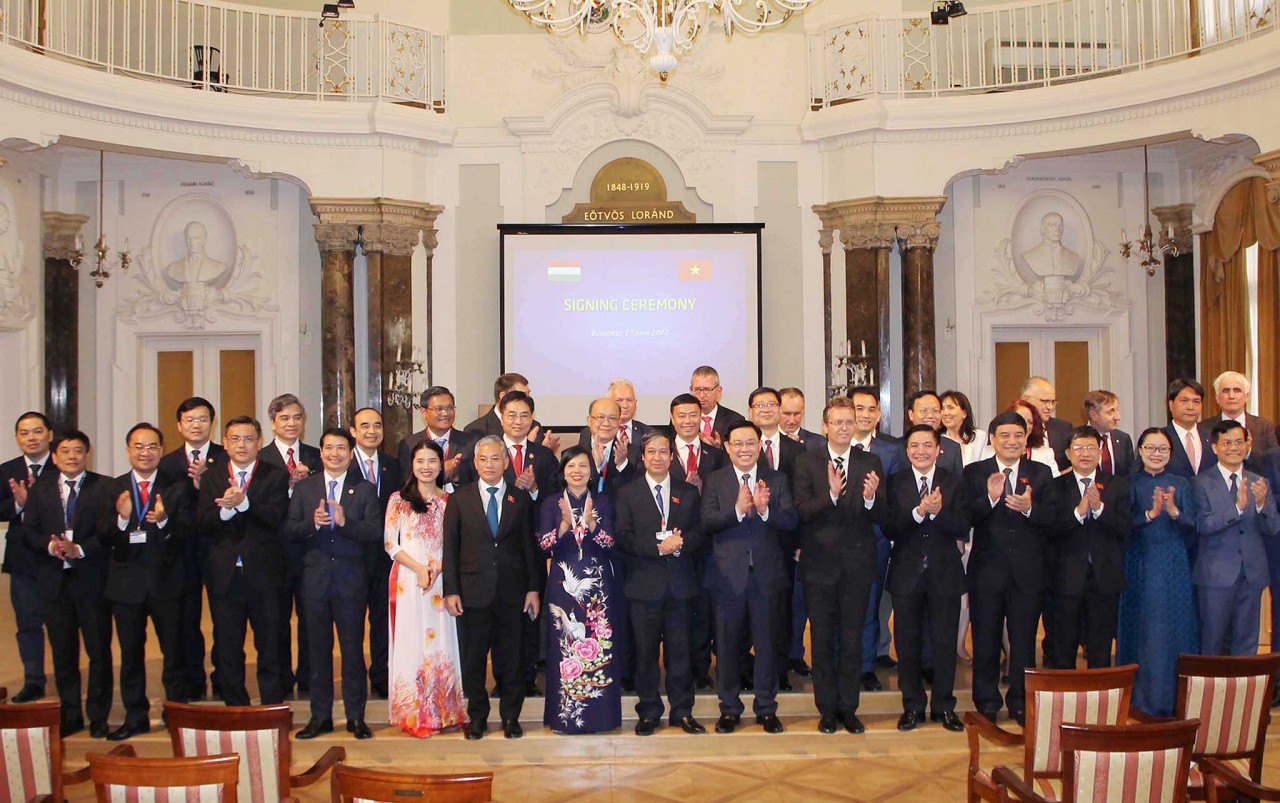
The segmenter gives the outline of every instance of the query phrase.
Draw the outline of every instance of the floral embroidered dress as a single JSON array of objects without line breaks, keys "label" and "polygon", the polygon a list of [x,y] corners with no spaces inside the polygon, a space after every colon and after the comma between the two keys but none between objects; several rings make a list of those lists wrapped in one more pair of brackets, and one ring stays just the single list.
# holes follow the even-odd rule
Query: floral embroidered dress
[{"label": "floral embroidered dress", "polygon": [[[609,731],[621,727],[621,691],[612,638],[613,596],[619,592],[609,557],[614,545],[612,508],[604,494],[590,494],[598,525],[593,530],[582,520],[587,493],[577,497],[566,491],[544,499],[540,511],[539,544],[552,557],[547,589],[547,662],[544,724],[556,732],[573,734]],[[567,498],[573,511],[575,528],[558,537],[561,518],[560,501]]]},{"label": "floral embroidered dress", "polygon": [[437,573],[431,590],[424,592],[418,587],[417,574],[398,562],[393,563],[389,583],[389,722],[413,736],[426,737],[436,731],[466,723],[466,709],[462,689],[459,646],[455,620],[445,610],[440,572],[443,550],[443,523],[446,495],[428,500],[426,513],[418,513],[397,492],[390,497],[386,513],[384,547],[393,558],[402,550],[415,560],[428,565]]}]

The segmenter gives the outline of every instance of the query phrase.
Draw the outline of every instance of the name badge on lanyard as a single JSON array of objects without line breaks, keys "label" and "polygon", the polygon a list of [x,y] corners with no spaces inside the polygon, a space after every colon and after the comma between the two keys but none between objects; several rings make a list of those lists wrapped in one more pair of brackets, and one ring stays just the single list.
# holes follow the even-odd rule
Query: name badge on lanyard
[{"label": "name badge on lanyard", "polygon": [[149,493],[144,505],[140,489],[135,475],[131,473],[130,476],[133,505],[137,515],[137,528],[129,533],[129,541],[130,545],[145,544],[147,539],[147,534],[144,528],[145,519],[150,509],[154,495]]}]

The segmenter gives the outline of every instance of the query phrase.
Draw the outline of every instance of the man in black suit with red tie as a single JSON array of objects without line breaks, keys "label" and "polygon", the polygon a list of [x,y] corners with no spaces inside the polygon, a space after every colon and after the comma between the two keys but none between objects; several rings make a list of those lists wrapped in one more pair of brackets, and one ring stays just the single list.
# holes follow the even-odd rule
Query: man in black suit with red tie
[{"label": "man in black suit with red tie", "polygon": [[50,482],[57,472],[49,456],[53,432],[46,417],[41,412],[27,411],[15,421],[15,439],[22,455],[0,464],[0,519],[8,524],[3,566],[3,571],[10,576],[10,597],[15,617],[18,654],[23,666],[23,686],[10,700],[16,703],[32,702],[44,698],[47,679],[45,668],[45,602],[38,583],[36,568],[38,555],[27,544],[22,517],[30,489],[41,477]]},{"label": "man in black suit with red tie", "polygon": [[729,426],[745,419],[743,415],[719,404],[723,392],[717,370],[708,364],[694,369],[690,382],[690,392],[698,401],[700,408],[699,435],[705,442],[718,448],[722,448],[723,437]]},{"label": "man in black suit with red tie", "polygon": [[1103,439],[1098,466],[1103,472],[1119,477],[1126,477],[1137,468],[1133,444],[1130,435],[1118,429],[1120,421],[1119,399],[1115,394],[1103,389],[1091,390],[1083,399],[1083,409],[1087,424],[1095,429]]},{"label": "man in black suit with red tie", "polygon": [[463,455],[478,435],[454,428],[456,417],[456,403],[452,392],[445,386],[432,386],[423,392],[420,401],[420,410],[425,426],[424,430],[410,434],[401,440],[397,452],[397,458],[402,470],[406,470],[411,462],[412,449],[422,440],[431,439],[439,445],[444,453],[446,490],[452,492],[453,484],[459,482],[459,469],[463,462]]},{"label": "man in black suit with red tie", "polygon": [[493,673],[501,689],[499,709],[505,739],[522,738],[523,732],[519,719],[525,696],[520,669],[523,620],[535,620],[540,610],[540,591],[544,584],[545,562],[535,553],[532,504],[529,494],[506,479],[509,460],[504,443],[498,436],[483,436],[473,447],[473,470],[478,479],[461,487],[449,497],[445,510],[442,573],[446,610],[459,619],[459,628],[466,636],[461,639],[463,687],[468,704],[467,740],[481,739],[485,734],[490,706],[486,684],[486,660],[492,655]]},{"label": "man in black suit with red tie", "polygon": [[[184,682],[187,700],[198,701],[206,698],[205,643],[202,624],[204,585],[203,571],[207,543],[196,525],[195,507],[201,476],[221,458],[225,458],[225,448],[211,440],[216,414],[213,404],[203,397],[190,397],[177,407],[176,420],[184,442],[160,459],[158,470],[170,492],[165,498],[166,508],[174,521],[173,526],[182,532],[182,560],[183,590],[179,623]],[[218,672],[215,666],[210,677],[217,697]]]},{"label": "man in black suit with red tie", "polygon": [[646,474],[619,491],[615,521],[619,546],[626,556],[627,566],[624,593],[628,596],[636,657],[637,723],[635,731],[638,736],[653,736],[664,709],[659,691],[659,647],[665,664],[670,726],[678,725],[688,734],[704,734],[706,729],[693,717],[694,689],[689,640],[690,604],[698,594],[699,580],[692,555],[703,540],[699,520],[700,494],[693,485],[679,480],[670,472],[672,459],[670,439],[666,433],[655,429],[644,436],[641,447]]},{"label": "man in black suit with red tie", "polygon": [[282,676],[286,669],[280,654],[280,633],[288,628],[282,620],[283,590],[286,566],[282,531],[289,504],[289,472],[264,459],[260,451],[261,427],[255,419],[242,416],[225,422],[223,442],[228,459],[202,475],[196,510],[198,527],[207,540],[205,575],[208,580],[214,630],[213,661],[220,674],[219,683],[224,702],[232,707],[251,704],[246,687],[244,643],[248,626],[252,625],[257,656],[257,677],[262,704],[278,704],[285,698]]},{"label": "man in black suit with red tie", "polygon": [[910,427],[903,438],[909,467],[892,475],[887,482],[890,512],[885,530],[893,546],[887,583],[895,613],[899,684],[904,708],[897,729],[909,732],[925,722],[926,696],[920,670],[923,647],[927,638],[934,656],[931,719],[952,731],[963,731],[964,726],[955,713],[954,685],[956,664],[955,637],[958,628],[961,598],[965,589],[962,545],[969,537],[967,501],[963,477],[937,465],[938,448],[942,439],[937,430],[927,423]]},{"label": "man in black suit with red tie", "polygon": [[[979,713],[994,722],[1003,701],[1007,704],[1011,718],[1022,724],[1025,718],[1024,670],[1035,665],[1034,647],[1042,592],[1045,587],[1045,560],[1057,514],[1051,468],[1025,457],[1027,424],[1020,414],[1010,411],[993,418],[988,434],[996,455],[968,466],[964,471],[974,543],[967,572],[974,643],[973,698]],[[1007,624],[1009,642],[1010,682],[1007,697],[1002,701],[999,685],[1002,638]]]},{"label": "man in black suit with red tie", "polygon": [[1058,629],[1051,639],[1055,649],[1054,668],[1075,670],[1082,610],[1086,619],[1085,643],[1089,669],[1109,667],[1117,628],[1119,596],[1125,587],[1125,550],[1132,523],[1129,495],[1126,479],[1099,470],[1101,435],[1091,427],[1085,425],[1074,430],[1067,450],[1072,470],[1054,479],[1055,493],[1060,503],[1053,535],[1057,555],[1055,576],[1051,578],[1055,625]]},{"label": "man in black suit with red tie", "polygon": [[803,527],[799,576],[804,588],[811,624],[814,695],[820,716],[819,731],[833,734],[840,722],[849,733],[864,733],[865,728],[857,716],[860,697],[860,671],[863,650],[862,635],[871,589],[877,574],[876,542],[873,524],[883,524],[888,514],[879,458],[851,447],[855,424],[854,404],[849,398],[837,397],[829,401],[822,415],[828,443],[827,452],[806,452],[796,463],[796,502]]},{"label": "man in black suit with red tie", "polygon": [[80,643],[82,639],[89,660],[88,686],[83,705],[89,719],[92,738],[106,738],[112,696],[111,633],[110,610],[102,600],[107,571],[107,551],[101,531],[102,512],[111,503],[105,492],[105,477],[85,470],[92,445],[86,434],[72,430],[53,442],[53,461],[59,470],[51,482],[37,482],[29,489],[27,505],[23,513],[28,547],[37,554],[36,574],[46,605],[46,627],[61,706],[61,734],[64,738],[85,728],[81,707]]}]

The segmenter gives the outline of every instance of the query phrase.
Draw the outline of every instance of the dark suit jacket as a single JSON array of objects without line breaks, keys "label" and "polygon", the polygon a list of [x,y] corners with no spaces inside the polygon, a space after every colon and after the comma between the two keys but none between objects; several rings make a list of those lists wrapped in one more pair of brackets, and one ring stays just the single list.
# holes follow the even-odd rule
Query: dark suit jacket
[{"label": "dark suit jacket", "polygon": [[527,593],[542,591],[545,561],[538,553],[535,542],[533,504],[529,495],[508,482],[499,500],[499,524],[497,538],[490,532],[478,484],[472,482],[461,486],[448,498],[443,525],[444,535],[442,575],[445,596],[459,595],[464,608],[490,606],[498,603],[521,606]]},{"label": "dark suit jacket", "polygon": [[1280,488],[1280,447],[1275,447],[1267,451],[1263,456],[1263,463],[1264,471],[1259,473],[1266,479],[1270,490],[1274,493]]},{"label": "dark suit jacket", "polygon": [[[728,456],[724,450],[699,441],[698,461],[697,474],[704,481],[713,473],[724,466],[729,464]],[[687,476],[684,462],[682,458],[683,451],[678,448],[678,440],[672,435],[672,464],[670,470],[672,478],[681,482],[687,482]]]},{"label": "dark suit jacket", "polygon": [[[616,463],[610,458],[605,467],[603,492],[611,502],[616,501],[618,491],[645,471],[640,461],[638,449],[633,446],[628,452],[628,461],[624,469],[618,469]],[[600,467],[596,465],[593,453],[588,455],[591,466],[591,473],[589,481],[589,488],[596,493],[601,493],[600,480]],[[584,448],[590,448],[589,442]]]},{"label": "dark suit jacket", "polygon": [[1141,464],[1137,460],[1132,440],[1129,434],[1117,429],[1110,432],[1113,459],[1112,472],[1117,477],[1125,477],[1141,468]]},{"label": "dark suit jacket", "polygon": [[[132,472],[104,481],[105,502],[102,507],[100,524],[103,542],[109,550],[109,561],[104,596],[108,601],[139,605],[150,596],[155,601],[176,601],[183,593],[182,549],[185,533],[168,507],[170,498],[181,495],[158,485],[165,477],[157,470],[150,492],[150,507],[154,507],[155,494],[159,493],[168,518],[163,527],[140,519],[137,497],[125,530],[119,530],[115,502],[121,492],[133,493]],[[131,533],[140,529],[147,535],[144,544],[131,544]],[[191,487],[190,480],[184,476],[175,483]]]},{"label": "dark suit jacket", "polygon": [[[24,534],[23,515],[16,510],[16,504],[9,485],[9,479],[25,484],[28,477],[28,462],[24,454],[0,464],[0,519],[8,524],[3,565],[3,572],[30,576],[34,574],[37,556],[31,551]],[[49,457],[36,482],[49,481],[59,473]]]},{"label": "dark suit jacket", "polygon": [[[1190,482],[1195,501],[1197,544],[1192,579],[1194,585],[1212,588],[1232,588],[1243,571],[1245,587],[1260,590],[1269,584],[1269,574],[1264,540],[1270,541],[1280,535],[1280,517],[1277,513],[1274,492],[1269,493],[1261,513],[1257,511],[1252,491],[1248,493],[1249,503],[1241,513],[1236,510],[1236,503],[1222,474],[1216,467],[1210,471],[1202,471]],[[1243,469],[1241,483],[1251,483],[1260,476]]]},{"label": "dark suit jacket", "polygon": [[818,433],[812,432],[802,427],[798,432],[800,441],[808,451],[820,451],[827,447],[827,441],[825,437]]},{"label": "dark suit jacket", "polygon": [[884,530],[893,543],[887,585],[890,593],[896,595],[932,593],[958,597],[965,592],[965,572],[957,541],[969,540],[969,514],[966,486],[961,476],[936,466],[930,490],[941,488],[942,510],[932,518],[926,516],[924,522],[916,523],[913,513],[921,498],[914,471],[908,468],[891,476],[888,481],[889,518]]},{"label": "dark suit jacket", "polygon": [[[788,437],[779,431],[778,441],[779,445],[778,452],[775,456],[778,464],[775,470],[779,471],[787,477],[789,486],[793,485],[795,462],[806,450],[803,444]],[[767,461],[762,447],[761,462],[767,465]]]},{"label": "dark suit jacket", "polygon": [[[225,593],[235,573],[237,556],[242,559],[244,576],[258,593],[276,593],[284,586],[286,570],[282,529],[289,505],[288,473],[283,467],[264,459],[259,459],[249,480],[246,496],[249,506],[246,512],[238,512],[224,522],[215,501],[225,493],[231,484],[230,461],[219,461],[213,469],[203,474],[196,506],[196,523],[208,544],[205,560],[205,575],[213,594]],[[269,451],[264,449],[259,452],[260,458]]]},{"label": "dark suit jacket", "polygon": [[[36,482],[29,490],[28,503],[23,512],[24,536],[32,553],[42,595],[47,599],[56,599],[64,569],[62,560],[49,555],[48,547],[51,536],[65,532],[66,524],[59,484],[62,480],[56,469],[51,469],[50,482]],[[86,471],[78,493],[72,524],[74,542],[84,551],[84,556],[72,562],[81,591],[91,596],[101,596],[105,585],[108,559],[108,548],[102,537],[101,521],[103,507],[108,504],[106,491],[107,477]]]},{"label": "dark suit jacket", "polygon": [[[185,443],[180,447],[162,456],[157,469],[162,478],[157,480],[157,485],[164,485],[168,492],[163,497],[166,509],[175,520],[175,525],[188,530],[193,529],[195,504],[198,494],[198,487],[188,478],[189,455]],[[221,459],[225,462],[225,449],[220,444],[209,442],[205,465],[210,469]]]},{"label": "dark suit jacket", "polygon": [[1214,467],[1218,461],[1211,444],[1211,425],[1199,421],[1197,425],[1197,431],[1200,437],[1200,446],[1201,454],[1198,473],[1192,469],[1185,447],[1173,425],[1169,424],[1163,429],[1171,442],[1171,449],[1170,460],[1166,467],[1167,471],[1189,479],[1194,478],[1197,474]]},{"label": "dark suit jacket", "polygon": [[740,485],[740,474],[732,464],[713,473],[706,481],[701,500],[701,518],[704,537],[711,540],[711,548],[705,585],[716,593],[741,595],[746,591],[750,566],[762,591],[769,594],[785,588],[787,581],[784,550],[785,534],[799,523],[786,474],[766,467],[762,458],[758,466],[757,480],[765,482],[770,492],[767,521],[762,521],[753,508],[740,522],[737,517],[736,502]]},{"label": "dark suit jacket", "polygon": [[[870,584],[877,577],[877,567],[874,525],[886,523],[888,511],[885,478],[879,459],[869,452],[850,450],[844,491],[835,504],[831,502],[827,470],[830,460],[829,451],[806,452],[796,462],[795,498],[802,525],[799,577],[804,582],[832,585],[847,577]],[[870,511],[864,506],[863,485],[867,473],[879,473],[881,480]]]},{"label": "dark suit jacket", "polygon": [[619,491],[615,515],[618,544],[627,557],[624,592],[628,599],[650,601],[669,599],[689,599],[699,594],[699,585],[694,557],[704,540],[700,519],[700,495],[692,485],[679,480],[672,473],[667,525],[668,530],[680,529],[684,542],[680,555],[660,556],[655,534],[662,530],[661,516],[654,497],[650,492],[646,476],[642,475]]},{"label": "dark suit jacket", "polygon": [[[464,428],[464,432],[473,434],[475,439],[488,435],[502,437],[504,433],[495,405],[489,411],[467,424]],[[534,418],[531,425],[531,432],[533,427],[538,428],[538,438],[542,437],[542,424]]]},{"label": "dark suit jacket", "polygon": [[[405,481],[401,462],[396,458],[380,451],[377,461],[378,482],[376,486],[377,497],[380,513],[384,513],[391,495],[401,489]],[[344,484],[348,487],[355,480],[365,480],[361,465],[357,467],[356,462],[365,460],[362,454],[358,449],[353,452],[353,458]]]},{"label": "dark suit jacket", "polygon": [[716,412],[716,416],[712,424],[712,431],[723,438],[731,425],[746,419],[743,415],[722,405],[718,405]]},{"label": "dark suit jacket", "polygon": [[[638,462],[642,452],[642,441],[644,434],[653,428],[633,418],[632,422],[632,434],[630,441],[629,455],[634,454],[633,459]],[[578,445],[590,449],[591,445],[591,435],[589,427],[583,427],[579,432],[579,438]]]},{"label": "dark suit jacket", "polygon": [[[427,437],[426,429],[406,436],[398,446],[396,458],[404,475],[411,473],[412,468],[410,459],[413,448]],[[472,442],[479,438],[475,433],[456,429],[451,429],[448,434],[448,448],[445,454],[445,459],[449,460],[456,454],[465,453]],[[497,434],[501,435],[501,429]]]},{"label": "dark suit jacket", "polygon": [[1078,595],[1084,592],[1091,563],[1099,592],[1106,594],[1118,594],[1125,589],[1125,549],[1132,525],[1131,505],[1127,483],[1124,477],[1105,474],[1099,469],[1095,476],[1103,505],[1102,515],[1094,519],[1090,513],[1082,525],[1076,518],[1075,510],[1082,497],[1080,481],[1072,470],[1053,480],[1058,503],[1057,524],[1054,530],[1056,575],[1051,581],[1054,592],[1070,595]]},{"label": "dark suit jacket", "polygon": [[[1252,455],[1259,456],[1278,445],[1275,424],[1268,419],[1245,413],[1245,426],[1249,433],[1252,443]],[[1203,422],[1207,430],[1212,430],[1213,426],[1222,421],[1224,417],[1220,414]]]},{"label": "dark suit jacket", "polygon": [[1069,470],[1070,464],[1066,451],[1070,444],[1070,435],[1074,428],[1070,422],[1056,417],[1051,417],[1046,423],[1047,441],[1053,452],[1060,472]]},{"label": "dark suit jacket", "polygon": [[323,471],[309,476],[298,483],[290,500],[284,531],[286,538],[303,543],[302,594],[306,599],[323,599],[329,596],[347,598],[365,595],[365,581],[363,556],[366,544],[381,541],[383,520],[377,491],[372,484],[363,480],[355,468],[356,475],[345,475],[340,501],[346,520],[343,526],[316,528],[313,516],[321,501],[327,498],[328,480]]},{"label": "dark suit jacket", "polygon": [[[538,502],[560,489],[559,472],[559,463],[551,450],[531,440],[527,440],[523,458],[524,465],[528,468],[531,460],[538,492]],[[479,438],[469,444],[459,467],[459,477],[457,487],[478,481],[479,478],[474,465],[474,451]],[[509,463],[504,475],[508,486],[514,488],[516,479],[513,463]]]},{"label": "dark suit jacket", "polygon": [[1045,585],[1045,563],[1050,547],[1050,537],[1057,519],[1057,508],[1052,472],[1048,466],[1026,458],[1021,459],[1017,468],[1017,493],[1023,493],[1029,484],[1032,491],[1032,507],[1029,517],[1010,509],[1000,499],[993,508],[987,495],[986,483],[989,476],[1000,471],[996,458],[992,457],[966,466],[964,473],[973,531],[968,573],[970,591],[999,592],[1011,581],[1025,594],[1039,593]]},{"label": "dark suit jacket", "polygon": [[[298,451],[294,461],[307,466],[313,476],[323,470],[320,452],[317,447],[299,441],[296,445]],[[267,442],[259,451],[259,460],[270,463],[279,468],[288,470],[285,461],[273,439]]]}]

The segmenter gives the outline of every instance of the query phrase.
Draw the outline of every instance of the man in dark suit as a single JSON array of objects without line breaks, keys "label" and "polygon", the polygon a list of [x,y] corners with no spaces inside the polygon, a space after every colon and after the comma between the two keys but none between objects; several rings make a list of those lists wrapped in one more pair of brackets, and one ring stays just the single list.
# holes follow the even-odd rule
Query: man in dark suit
[{"label": "man in dark suit", "polygon": [[955,713],[954,681],[956,664],[955,637],[959,623],[960,599],[964,592],[963,544],[969,537],[967,498],[963,477],[936,465],[941,436],[934,427],[922,423],[906,430],[905,452],[911,468],[892,474],[888,480],[890,513],[885,529],[894,546],[887,582],[895,610],[899,681],[904,711],[898,722],[898,730],[911,731],[924,722],[926,698],[920,668],[927,621],[934,660],[932,719],[951,731],[963,731],[963,724]]},{"label": "man in dark suit", "polygon": [[420,410],[426,429],[406,436],[398,445],[397,458],[403,472],[408,468],[413,448],[420,442],[428,438],[437,442],[445,453],[446,490],[451,492],[453,484],[458,481],[459,468],[463,461],[463,456],[469,445],[479,436],[453,427],[456,417],[456,403],[452,392],[445,386],[432,386],[422,393]]},{"label": "man in dark suit", "polygon": [[690,393],[698,400],[700,407],[700,420],[699,435],[705,442],[718,448],[722,448],[723,437],[729,426],[745,418],[740,413],[718,404],[723,392],[716,369],[706,364],[694,369],[690,382]]},{"label": "man in dark suit", "polygon": [[1074,429],[1068,450],[1072,469],[1053,480],[1059,508],[1052,536],[1057,557],[1052,585],[1053,622],[1059,631],[1052,636],[1055,669],[1076,669],[1082,611],[1086,622],[1085,645],[1089,669],[1109,667],[1117,628],[1119,595],[1125,588],[1125,549],[1132,522],[1127,479],[1099,470],[1102,436],[1088,425]]},{"label": "man in dark suit", "polygon": [[705,728],[693,717],[694,685],[690,649],[690,605],[698,593],[699,580],[692,555],[700,548],[703,537],[699,520],[700,495],[695,486],[679,480],[671,472],[672,455],[669,435],[657,429],[646,434],[641,444],[645,474],[619,491],[615,521],[619,546],[628,558],[624,591],[629,600],[635,655],[638,722],[634,730],[638,736],[653,735],[664,710],[659,691],[659,647],[665,663],[670,724],[692,734],[705,733]]},{"label": "man in dark suit", "polygon": [[[619,443],[632,455],[638,464],[640,460],[640,445],[643,434],[652,428],[634,418],[637,407],[636,393],[633,385],[628,379],[614,379],[608,387],[605,397],[611,399],[619,408],[619,423],[616,437]],[[579,435],[579,445],[590,449],[592,435],[589,426],[581,429]]]},{"label": "man in dark suit", "polygon": [[586,442],[580,441],[579,445],[589,450],[592,465],[590,487],[598,493],[605,493],[611,500],[615,500],[617,491],[635,478],[641,460],[640,443],[625,442],[621,437],[620,422],[620,407],[606,396],[593,401],[589,406]]},{"label": "man in dark suit", "polygon": [[235,707],[251,704],[245,685],[245,648],[246,626],[252,626],[257,657],[257,677],[262,704],[276,704],[284,701],[283,673],[287,670],[280,654],[281,632],[289,629],[282,620],[283,590],[286,569],[282,530],[289,503],[289,472],[266,460],[260,451],[261,427],[255,419],[242,416],[225,422],[223,442],[228,458],[202,475],[196,507],[197,525],[207,541],[205,573],[208,582],[214,631],[213,653],[224,703]]},{"label": "man in dark suit", "polygon": [[389,628],[389,578],[392,562],[383,545],[381,527],[387,504],[392,493],[402,490],[403,480],[401,463],[395,458],[380,451],[384,440],[383,420],[380,412],[372,408],[363,408],[355,413],[350,431],[356,442],[350,465],[348,482],[363,478],[375,487],[378,501],[379,537],[364,544],[365,559],[366,606],[368,613],[370,659],[369,676],[371,693],[376,698],[385,699],[388,695]]},{"label": "man in dark suit", "polygon": [[521,374],[512,372],[500,375],[495,381],[493,387],[494,405],[489,411],[466,425],[463,430],[478,436],[490,435],[503,436],[503,429],[501,415],[498,404],[506,393],[516,390],[528,395],[530,392],[528,380]]},{"label": "man in dark suit", "polygon": [[[905,403],[905,428],[921,424],[928,424],[941,434],[945,429],[941,420],[941,399],[934,390],[920,390],[910,396]],[[938,466],[957,476],[961,474],[964,468],[961,445],[945,437],[940,443],[939,451],[936,461]],[[905,468],[905,454],[898,463]]]},{"label": "man in dark suit", "polygon": [[[795,581],[794,577],[798,556],[798,550],[788,555],[793,580],[791,590],[789,627],[790,639],[786,646],[788,659],[787,666],[800,677],[809,677],[812,670],[806,660],[805,632],[808,620],[807,611],[802,583]],[[803,392],[794,386],[780,389],[780,430],[790,439],[801,443],[807,451],[821,451],[826,449],[826,439],[821,435],[803,428],[802,424],[805,416],[805,398]],[[792,533],[797,545],[800,539],[800,527]],[[794,475],[791,479],[794,491]]]},{"label": "man in dark suit", "polygon": [[1006,700],[1010,716],[1021,725],[1025,720],[1024,670],[1034,666],[1034,645],[1045,580],[1045,557],[1056,516],[1052,469],[1025,457],[1027,423],[1017,411],[1006,411],[993,418],[989,438],[996,455],[966,467],[964,473],[973,531],[973,545],[967,569],[974,644],[973,695],[978,712],[994,722],[1002,703],[999,686],[1002,637],[1007,625],[1010,648],[1010,681]]},{"label": "man in dark suit", "polygon": [[[181,531],[183,592],[181,597],[178,629],[182,654],[183,676],[187,700],[198,701],[206,698],[205,643],[202,624],[204,585],[203,571],[207,543],[196,525],[195,506],[201,477],[221,458],[225,458],[225,449],[210,439],[217,413],[212,403],[201,397],[190,397],[177,407],[176,420],[184,442],[160,459],[158,468],[162,485],[170,489],[165,498],[165,506],[174,521],[172,526]],[[218,672],[215,666],[210,678],[217,697]]]},{"label": "man in dark suit", "polygon": [[42,477],[51,482],[57,472],[50,460],[50,445],[54,435],[48,421],[42,413],[30,410],[20,416],[15,424],[15,439],[22,455],[0,464],[0,517],[8,526],[2,572],[10,575],[9,586],[17,631],[18,654],[23,666],[23,686],[10,700],[16,703],[32,702],[43,698],[47,681],[45,669],[45,602],[38,583],[36,570],[39,554],[32,552],[25,537],[22,513],[26,505],[30,488]]},{"label": "man in dark suit", "polygon": [[484,435],[473,447],[473,462],[478,481],[465,485],[449,497],[445,512],[442,574],[446,610],[459,619],[462,641],[462,675],[469,720],[465,733],[467,740],[481,739],[486,731],[490,704],[485,686],[487,658],[492,655],[494,675],[501,689],[499,710],[505,738],[520,738],[523,734],[519,718],[525,695],[520,669],[523,619],[535,620],[540,609],[539,593],[544,583],[545,565],[535,552],[531,498],[528,493],[506,479],[509,460],[502,438]]},{"label": "man in dark suit", "polygon": [[1221,411],[1219,415],[1204,422],[1209,428],[1221,421],[1236,420],[1249,431],[1252,450],[1246,461],[1246,466],[1257,473],[1262,470],[1262,454],[1277,446],[1276,428],[1274,423],[1266,418],[1250,414],[1246,410],[1250,398],[1251,382],[1246,376],[1234,371],[1225,371],[1213,381],[1216,403]]},{"label": "man in dark suit", "polygon": [[797,460],[795,497],[803,528],[799,572],[810,614],[814,693],[820,716],[819,731],[834,734],[840,721],[850,733],[862,733],[866,729],[856,715],[860,699],[859,672],[862,662],[862,633],[872,586],[877,576],[874,524],[884,524],[887,512],[880,462],[874,455],[850,447],[855,425],[854,401],[839,396],[829,401],[822,416],[829,447],[826,452],[807,452]]},{"label": "man in dark suit", "polygon": [[[280,644],[278,650],[281,663],[281,685],[285,696],[290,695],[296,683],[299,692],[306,692],[311,674],[309,665],[308,630],[301,587],[303,544],[282,538],[285,560],[280,616]],[[318,448],[301,442],[306,422],[306,412],[300,400],[293,394],[283,394],[273,399],[268,408],[268,418],[274,434],[273,440],[261,450],[259,457],[264,462],[286,470],[289,479],[288,492],[290,496],[299,481],[321,470],[321,460]],[[292,628],[296,621],[296,671],[294,670]]]},{"label": "man in dark suit", "polygon": [[[1264,541],[1268,562],[1272,623],[1272,640],[1276,642],[1280,635],[1280,539],[1272,538]],[[1268,489],[1280,488],[1280,447],[1275,447],[1266,451],[1262,459],[1262,470],[1260,474],[1266,481]],[[1272,700],[1272,708],[1280,706],[1280,685],[1278,685]]]},{"label": "man in dark suit", "polygon": [[[103,598],[110,603],[120,647],[119,686],[125,709],[125,723],[106,737],[117,742],[150,731],[150,705],[146,695],[146,659],[147,619],[151,620],[162,655],[162,681],[167,702],[187,702],[182,662],[181,601],[183,589],[182,541],[186,535],[167,510],[165,498],[171,496],[166,477],[157,470],[163,450],[163,434],[150,423],[142,422],[131,428],[125,439],[130,472],[104,483],[105,498],[100,525],[103,544],[110,556]],[[184,476],[175,480],[181,487],[190,485]]]},{"label": "man in dark suit", "polygon": [[1250,449],[1249,432],[1236,420],[1221,421],[1212,428],[1212,446],[1218,461],[1213,469],[1203,470],[1192,480],[1198,542],[1191,578],[1196,587],[1201,625],[1201,653],[1209,655],[1256,655],[1262,590],[1268,583],[1265,542],[1280,536],[1280,518],[1267,481],[1243,466]]},{"label": "man in dark suit", "polygon": [[1211,440],[1212,426],[1200,421],[1203,408],[1204,388],[1193,379],[1179,378],[1170,383],[1167,396],[1171,422],[1164,429],[1171,442],[1171,455],[1165,470],[1190,479],[1215,466],[1217,459]]},{"label": "man in dark suit", "polygon": [[1091,391],[1084,397],[1083,408],[1087,424],[1095,429],[1102,437],[1098,468],[1104,473],[1123,478],[1138,468],[1131,436],[1118,429],[1120,418],[1118,397],[1109,391],[1100,389]]},{"label": "man in dark suit", "polygon": [[[784,562],[784,537],[799,522],[786,476],[761,459],[761,430],[756,424],[745,421],[732,425],[724,436],[731,464],[708,476],[700,504],[703,534],[711,543],[706,584],[712,591],[716,613],[717,690],[721,707],[716,733],[733,733],[745,708],[740,698],[739,653],[743,645],[754,648],[753,711],[767,734],[783,733],[783,726],[777,716],[778,669],[776,664],[779,623],[787,578]],[[767,393],[755,398],[770,398]],[[776,393],[772,398],[776,409]]]},{"label": "man in dark suit", "polygon": [[807,450],[820,451],[825,447],[825,438],[821,435],[803,428],[803,423],[805,412],[805,398],[803,393],[799,388],[793,387],[779,389],[781,401],[781,417],[780,428],[786,436],[801,443]]},{"label": "man in dark suit", "polygon": [[1031,376],[1023,385],[1020,392],[1020,397],[1031,404],[1036,409],[1046,430],[1047,441],[1053,451],[1060,471],[1065,471],[1069,465],[1066,452],[1073,427],[1071,423],[1054,415],[1058,404],[1055,386],[1045,378],[1040,376]]},{"label": "man in dark suit", "polygon": [[83,706],[90,720],[90,736],[104,739],[109,731],[107,720],[112,701],[111,626],[109,607],[102,602],[107,569],[107,553],[100,526],[103,509],[109,505],[103,476],[85,470],[92,444],[86,434],[73,430],[53,442],[53,462],[59,471],[50,482],[38,482],[30,487],[23,515],[26,544],[36,555],[35,574],[46,605],[46,628],[61,707],[60,731],[63,738],[84,729],[81,701],[80,646],[82,639],[89,661],[88,684]]},{"label": "man in dark suit", "polygon": [[[333,631],[337,629],[342,670],[342,692],[348,732],[362,740],[373,736],[364,720],[366,699],[364,648],[364,621],[367,604],[366,548],[369,543],[381,543],[382,519],[376,486],[351,472],[356,442],[349,431],[332,427],[321,436],[322,471],[302,479],[294,489],[285,526],[286,537],[304,544],[303,573],[304,614],[308,620],[311,675],[310,719],[296,737],[305,740],[333,731]],[[369,417],[358,414],[354,417],[357,426]]]}]

